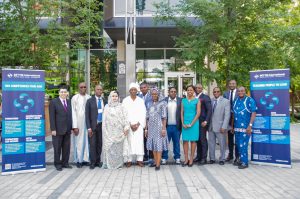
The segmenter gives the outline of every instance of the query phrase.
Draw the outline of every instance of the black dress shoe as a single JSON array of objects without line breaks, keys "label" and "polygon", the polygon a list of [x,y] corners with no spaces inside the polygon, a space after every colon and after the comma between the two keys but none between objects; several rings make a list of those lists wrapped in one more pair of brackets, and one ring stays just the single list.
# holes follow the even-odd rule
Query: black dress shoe
[{"label": "black dress shoe", "polygon": [[214,164],[215,162],[215,160],[211,160],[207,163],[210,164]]},{"label": "black dress shoe", "polygon": [[200,165],[204,165],[207,164],[207,160],[203,159],[199,162]]},{"label": "black dress shoe", "polygon": [[239,169],[243,169],[248,168],[248,165],[243,163],[241,163],[238,167]]},{"label": "black dress shoe", "polygon": [[199,162],[201,160],[197,157],[195,158],[194,158],[193,162]]},{"label": "black dress shoe", "polygon": [[76,164],[77,169],[78,168],[82,168],[83,164],[78,162]]},{"label": "black dress shoe", "polygon": [[67,165],[62,166],[63,168],[72,169],[72,165],[71,167],[68,163]]},{"label": "black dress shoe", "polygon": [[239,159],[235,159],[233,164],[234,166],[238,166],[242,164],[241,163]]},{"label": "black dress shoe", "polygon": [[90,167],[90,169],[94,169],[95,168],[95,164],[91,164]]},{"label": "black dress shoe", "polygon": [[58,171],[62,171],[62,167],[56,167],[57,172]]},{"label": "black dress shoe", "polygon": [[219,161],[219,165],[224,165],[226,163],[223,161]]},{"label": "black dress shoe", "polygon": [[229,162],[233,160],[233,157],[229,156],[224,160],[227,162]]}]

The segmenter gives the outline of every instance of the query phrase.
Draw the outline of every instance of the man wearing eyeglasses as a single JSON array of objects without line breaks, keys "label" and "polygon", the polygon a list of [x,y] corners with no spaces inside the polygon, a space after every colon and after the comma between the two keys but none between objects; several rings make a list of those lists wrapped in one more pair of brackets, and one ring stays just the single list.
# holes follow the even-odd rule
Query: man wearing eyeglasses
[{"label": "man wearing eyeglasses", "polygon": [[212,99],[212,115],[209,129],[209,133],[208,144],[209,148],[210,164],[214,164],[215,162],[215,152],[216,140],[217,138],[220,146],[220,153],[219,164],[224,166],[225,162],[226,143],[227,131],[230,118],[230,101],[227,99],[222,97],[221,95],[221,91],[219,87],[215,87],[213,90],[213,94],[214,96]]},{"label": "man wearing eyeglasses", "polygon": [[85,123],[85,108],[87,100],[91,97],[86,92],[86,83],[82,82],[78,84],[79,93],[73,96],[71,101],[72,107],[73,130],[72,141],[74,149],[74,161],[76,164],[77,168],[81,168],[83,165],[83,163],[88,163],[89,161],[89,151],[88,134],[87,129]]},{"label": "man wearing eyeglasses", "polygon": [[[177,91],[175,87],[170,87],[169,90],[169,96],[164,99],[167,103],[168,104],[167,109],[167,134],[169,142],[169,144],[172,140],[173,144],[173,149],[175,164],[179,165],[181,164],[180,159],[180,145],[181,123],[181,98],[177,97]],[[168,149],[167,151],[163,151],[162,158],[162,164],[166,164],[168,159]]]},{"label": "man wearing eyeglasses", "polygon": [[69,99],[67,99],[68,95],[68,91],[66,86],[61,86],[59,89],[59,97],[54,99],[50,103],[49,107],[50,123],[50,127],[52,135],[52,140],[54,151],[54,164],[57,171],[62,171],[63,167],[69,169],[73,167],[69,165],[70,147],[70,138],[72,127],[72,112],[71,103]]}]

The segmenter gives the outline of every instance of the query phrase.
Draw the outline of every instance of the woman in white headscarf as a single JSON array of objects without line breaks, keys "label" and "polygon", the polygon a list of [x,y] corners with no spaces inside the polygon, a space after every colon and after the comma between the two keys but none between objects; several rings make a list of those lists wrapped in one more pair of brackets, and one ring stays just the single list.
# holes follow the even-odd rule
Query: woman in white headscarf
[{"label": "woman in white headscarf", "polygon": [[130,127],[129,123],[127,119],[127,115],[126,111],[122,106],[119,99],[119,95],[117,91],[111,91],[108,99],[108,103],[104,109],[102,125],[103,141],[103,168],[108,169],[114,169],[121,168],[123,164],[123,146],[124,140],[128,133]]}]

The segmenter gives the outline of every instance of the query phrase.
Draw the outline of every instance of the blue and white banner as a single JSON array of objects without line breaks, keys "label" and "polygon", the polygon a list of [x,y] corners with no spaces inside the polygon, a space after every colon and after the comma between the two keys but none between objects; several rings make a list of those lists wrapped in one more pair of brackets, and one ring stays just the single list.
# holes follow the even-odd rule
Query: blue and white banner
[{"label": "blue and white banner", "polygon": [[27,172],[45,171],[45,129],[44,110],[45,82],[44,71],[32,70],[23,70],[3,69],[2,72],[2,175]]},{"label": "blue and white banner", "polygon": [[280,69],[276,70],[252,71],[250,73],[250,79],[251,97],[253,97],[256,102],[258,109],[256,118],[253,127],[251,151],[251,160],[253,163],[264,164],[269,164],[286,167],[291,167],[290,135],[290,122],[289,105],[290,71],[289,69]]}]

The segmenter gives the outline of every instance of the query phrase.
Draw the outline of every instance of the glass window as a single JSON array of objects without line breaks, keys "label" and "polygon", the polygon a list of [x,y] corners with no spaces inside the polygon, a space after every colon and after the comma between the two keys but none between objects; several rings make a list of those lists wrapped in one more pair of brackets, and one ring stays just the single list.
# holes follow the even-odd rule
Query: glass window
[{"label": "glass window", "polygon": [[[159,3],[163,1],[168,2],[170,6],[172,6],[177,5],[179,1],[177,0],[136,0],[136,10],[137,16],[152,16],[156,13],[156,9],[154,5]],[[126,0],[115,0],[115,5],[114,3],[115,11],[115,16],[124,16],[125,14],[125,8]],[[131,0],[127,0],[129,4],[131,1]]]}]

